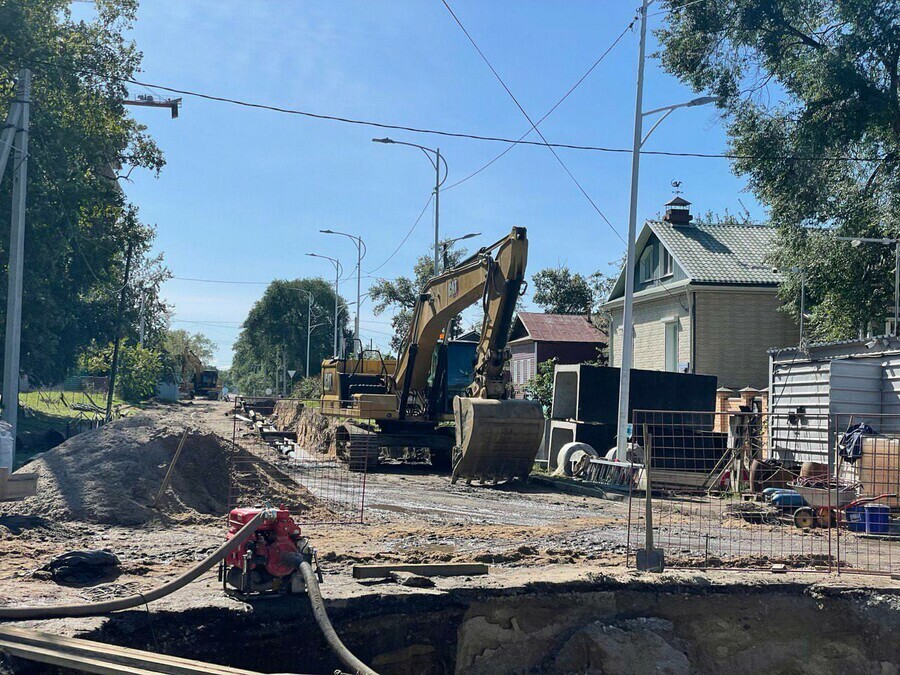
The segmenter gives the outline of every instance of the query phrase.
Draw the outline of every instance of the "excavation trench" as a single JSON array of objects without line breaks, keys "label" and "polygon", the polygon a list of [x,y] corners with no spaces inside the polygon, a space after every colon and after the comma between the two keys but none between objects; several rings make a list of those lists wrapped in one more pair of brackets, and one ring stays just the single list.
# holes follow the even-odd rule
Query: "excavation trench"
[{"label": "excavation trench", "polygon": [[[704,584],[619,582],[601,578],[585,583],[532,587],[523,591],[458,591],[396,595],[388,591],[330,603],[329,612],[343,640],[359,657],[385,675],[397,673],[698,673],[759,673],[897,673],[900,660],[900,596],[884,592],[839,590],[791,584],[715,586]],[[339,666],[319,634],[304,597],[255,602],[254,608],[200,608],[177,612],[126,612],[81,637],[265,672],[331,673]],[[16,673],[48,672],[18,661],[10,669]]]}]

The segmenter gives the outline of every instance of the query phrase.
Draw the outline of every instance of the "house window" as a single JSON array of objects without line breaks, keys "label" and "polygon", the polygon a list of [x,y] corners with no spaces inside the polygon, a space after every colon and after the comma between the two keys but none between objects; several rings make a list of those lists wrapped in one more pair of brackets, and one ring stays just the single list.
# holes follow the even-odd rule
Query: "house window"
[{"label": "house window", "polygon": [[651,281],[654,276],[654,262],[653,247],[651,246],[647,246],[641,256],[639,262],[639,275],[638,282],[644,282]]},{"label": "house window", "polygon": [[661,250],[661,277],[666,277],[674,274],[674,264],[673,257],[667,249],[663,248]]},{"label": "house window", "polygon": [[679,325],[677,321],[673,321],[665,323],[665,370],[669,372],[678,372],[678,331]]}]

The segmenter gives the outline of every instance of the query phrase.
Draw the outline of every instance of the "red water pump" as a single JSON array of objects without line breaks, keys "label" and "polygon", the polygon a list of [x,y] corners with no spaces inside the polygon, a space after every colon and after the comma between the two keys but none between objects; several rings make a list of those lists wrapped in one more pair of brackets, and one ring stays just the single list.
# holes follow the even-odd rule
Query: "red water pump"
[{"label": "red water pump", "polygon": [[[220,568],[220,578],[227,592],[231,590],[243,595],[271,592],[294,593],[306,591],[299,566],[302,561],[312,562],[314,554],[306,539],[301,536],[300,528],[293,520],[286,509],[268,509],[274,516],[258,526],[254,534],[227,557]],[[230,539],[265,508],[235,508],[230,512],[227,539]]]}]

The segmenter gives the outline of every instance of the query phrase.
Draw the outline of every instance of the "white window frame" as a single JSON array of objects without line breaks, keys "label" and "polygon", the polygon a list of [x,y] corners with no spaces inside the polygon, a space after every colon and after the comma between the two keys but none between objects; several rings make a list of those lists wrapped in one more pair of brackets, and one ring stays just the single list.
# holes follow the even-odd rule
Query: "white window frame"
[{"label": "white window frame", "polygon": [[647,246],[642,253],[639,259],[638,270],[639,271],[638,278],[638,283],[645,283],[653,280],[655,270],[653,266],[653,262],[654,254],[652,246]]},{"label": "white window frame", "polygon": [[674,275],[674,259],[670,252],[665,247],[661,247],[660,262],[660,279]]},{"label": "white window frame", "polygon": [[679,372],[678,366],[679,362],[679,322],[677,320],[664,321],[665,336],[664,339],[664,370],[667,372]]}]

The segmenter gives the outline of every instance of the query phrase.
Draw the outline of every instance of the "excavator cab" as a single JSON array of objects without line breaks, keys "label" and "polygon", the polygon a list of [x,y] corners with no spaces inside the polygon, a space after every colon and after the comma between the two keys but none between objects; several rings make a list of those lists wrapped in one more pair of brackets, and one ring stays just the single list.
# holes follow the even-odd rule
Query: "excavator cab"
[{"label": "excavator cab", "polygon": [[429,411],[433,420],[452,420],[453,409],[452,404],[454,396],[465,396],[467,388],[473,381],[477,347],[476,342],[451,340],[439,344],[432,355],[432,367],[428,380],[429,394]]}]

